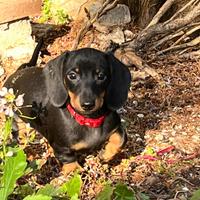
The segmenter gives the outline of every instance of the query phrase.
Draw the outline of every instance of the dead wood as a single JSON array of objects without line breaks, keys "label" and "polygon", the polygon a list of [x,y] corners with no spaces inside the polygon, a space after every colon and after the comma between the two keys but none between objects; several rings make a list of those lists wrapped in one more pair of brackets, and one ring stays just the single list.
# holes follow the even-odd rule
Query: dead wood
[{"label": "dead wood", "polygon": [[89,28],[93,25],[96,20],[106,12],[116,6],[116,5],[118,1],[119,0],[114,0],[111,4],[111,0],[106,0],[102,6],[97,12],[94,16],[95,17],[89,18],[91,17],[88,11],[86,11],[87,13],[88,19],[84,24],[83,26],[78,33],[76,37],[72,46],[72,50],[78,49],[77,48],[80,42],[83,38],[86,33],[88,32]]},{"label": "dead wood", "polygon": [[181,56],[180,54],[180,58],[192,59],[196,59],[195,60],[200,58],[200,50],[196,51],[194,51],[187,53],[183,53]]},{"label": "dead wood", "polygon": [[190,36],[190,35],[199,30],[200,30],[200,25],[198,25],[188,31],[175,42],[172,46],[175,46],[176,45],[185,39],[186,39],[186,37]]},{"label": "dead wood", "polygon": [[192,47],[197,45],[200,44],[200,36],[198,37],[197,37],[191,41],[186,43],[174,46],[172,46],[168,48],[161,51],[157,52],[157,55],[163,54],[169,51],[171,51],[183,49],[187,47]]},{"label": "dead wood", "polygon": [[[192,31],[191,35],[193,32],[192,30],[194,30],[194,31],[198,29],[199,28],[195,28],[198,27],[200,24],[200,23],[191,23],[193,24],[188,24],[188,25],[183,27],[174,33],[167,35],[161,39],[155,42],[155,43],[151,49],[155,49],[159,46],[160,46],[164,43],[175,38],[180,37],[178,36],[184,37],[182,36],[186,34],[188,29],[192,28],[191,31]],[[184,39],[183,37],[182,39]]]},{"label": "dead wood", "polygon": [[190,0],[189,2],[174,14],[170,19],[163,23],[166,24],[172,21],[180,14],[186,9],[193,4],[194,4],[199,0]]},{"label": "dead wood", "polygon": [[146,29],[149,28],[149,27],[154,25],[158,23],[160,19],[166,12],[173,4],[176,0],[168,0],[168,2],[167,0],[159,10],[155,16],[154,16],[152,20],[146,28]]},{"label": "dead wood", "polygon": [[164,86],[165,84],[161,76],[152,68],[146,63],[138,56],[134,53],[132,49],[128,48],[124,48],[126,49],[117,49],[115,52],[115,56],[123,63],[128,66],[133,66],[133,65],[137,67],[140,71],[144,72],[148,75],[149,75],[155,79],[161,86]]},{"label": "dead wood", "polygon": [[189,11],[184,17],[176,19],[167,23],[160,23],[153,25],[148,28],[143,30],[134,41],[130,42],[128,46],[129,47],[134,48],[132,49],[137,50],[143,47],[147,41],[148,41],[153,37],[156,35],[161,34],[168,34],[181,28],[193,22],[197,16],[198,17],[200,14],[200,2],[194,7],[195,8]]}]

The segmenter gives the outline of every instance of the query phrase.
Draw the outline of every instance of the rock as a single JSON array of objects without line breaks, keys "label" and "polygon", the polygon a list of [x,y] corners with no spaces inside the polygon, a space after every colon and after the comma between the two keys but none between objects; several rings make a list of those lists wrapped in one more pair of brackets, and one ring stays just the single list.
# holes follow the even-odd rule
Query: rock
[{"label": "rock", "polygon": [[125,40],[127,41],[131,41],[134,37],[134,33],[132,31],[128,30],[124,30]]},{"label": "rock", "polygon": [[22,61],[22,63],[28,61],[31,57],[35,47],[35,43],[31,35],[32,31],[30,21],[27,19],[22,19],[24,20],[20,20],[0,25],[0,56],[2,60],[3,63],[4,59],[11,58],[16,60],[23,59],[27,59]]},{"label": "rock", "polygon": [[131,22],[131,17],[129,7],[123,4],[116,4],[118,5],[114,8],[110,10],[105,14],[98,19],[98,23],[101,25],[106,26],[119,26],[124,25]]},{"label": "rock", "polygon": [[111,33],[107,34],[100,34],[97,36],[100,41],[104,43],[108,44],[109,47],[110,43],[111,40],[116,43],[120,44],[124,42],[125,41],[124,34],[120,27],[116,27],[118,28],[113,29]]},{"label": "rock", "polygon": [[0,8],[1,12],[0,17],[0,22],[1,24],[7,22],[23,18],[29,16],[35,16],[40,14],[41,10],[42,0],[13,0],[9,1],[0,1]]}]

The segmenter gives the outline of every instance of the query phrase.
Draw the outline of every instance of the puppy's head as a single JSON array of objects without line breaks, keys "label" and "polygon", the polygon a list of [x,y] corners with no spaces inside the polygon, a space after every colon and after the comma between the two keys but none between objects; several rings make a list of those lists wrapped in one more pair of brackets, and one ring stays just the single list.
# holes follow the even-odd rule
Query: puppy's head
[{"label": "puppy's head", "polygon": [[68,97],[71,105],[80,113],[90,114],[98,110],[105,104],[106,104],[109,109],[115,110],[121,107],[126,100],[131,78],[129,70],[119,61],[111,54],[104,53],[100,51],[93,49],[89,48],[85,48],[74,51],[65,53],[49,63],[47,69],[47,70],[51,77],[51,82],[49,86],[49,91],[51,96],[52,104],[55,106],[62,106],[66,101]]}]

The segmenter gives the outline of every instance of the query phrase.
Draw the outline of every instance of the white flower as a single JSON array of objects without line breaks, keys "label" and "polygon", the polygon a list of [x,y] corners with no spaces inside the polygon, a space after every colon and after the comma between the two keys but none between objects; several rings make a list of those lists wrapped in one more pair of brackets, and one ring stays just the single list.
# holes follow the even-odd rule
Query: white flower
[{"label": "white flower", "polygon": [[18,107],[23,105],[24,101],[23,96],[24,98],[24,94],[20,94],[22,95],[18,95],[18,96],[15,100],[16,106],[18,106]]},{"label": "white flower", "polygon": [[12,157],[13,156],[13,152],[12,151],[8,151],[6,154],[7,157]]},{"label": "white flower", "polygon": [[7,102],[5,98],[0,98],[0,106],[3,105],[5,105]]},{"label": "white flower", "polygon": [[0,96],[2,96],[2,97],[6,95],[8,93],[8,89],[5,87],[3,87],[0,91]]},{"label": "white flower", "polygon": [[8,92],[11,94],[14,94],[13,88],[9,88]]},{"label": "white flower", "polygon": [[6,107],[4,112],[5,114],[6,115],[10,117],[13,117],[14,115],[14,111],[13,113],[12,107]]},{"label": "white flower", "polygon": [[4,71],[3,67],[0,66],[0,76],[2,76],[3,75],[5,71]]}]

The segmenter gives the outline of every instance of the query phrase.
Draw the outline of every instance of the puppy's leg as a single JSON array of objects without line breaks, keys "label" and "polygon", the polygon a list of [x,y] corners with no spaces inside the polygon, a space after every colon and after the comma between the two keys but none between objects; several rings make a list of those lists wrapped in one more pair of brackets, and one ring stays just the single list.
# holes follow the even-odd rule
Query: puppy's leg
[{"label": "puppy's leg", "polygon": [[111,160],[121,149],[121,147],[125,144],[126,140],[126,135],[125,131],[122,130],[120,126],[118,129],[113,132],[109,138],[108,143],[106,145],[104,150],[100,153],[100,157],[103,161],[107,162]]},{"label": "puppy's leg", "polygon": [[76,160],[75,162],[69,163],[67,163],[63,164],[61,173],[65,176],[66,176],[77,169],[81,171],[83,171],[83,169]]},{"label": "puppy's leg", "polygon": [[77,159],[77,158],[74,151],[71,151],[71,149],[66,147],[61,147],[58,145],[54,146],[54,151],[55,157],[61,162],[59,163],[63,163],[62,168],[61,174],[65,176],[66,176],[77,169],[82,170],[81,166],[78,164]]}]

